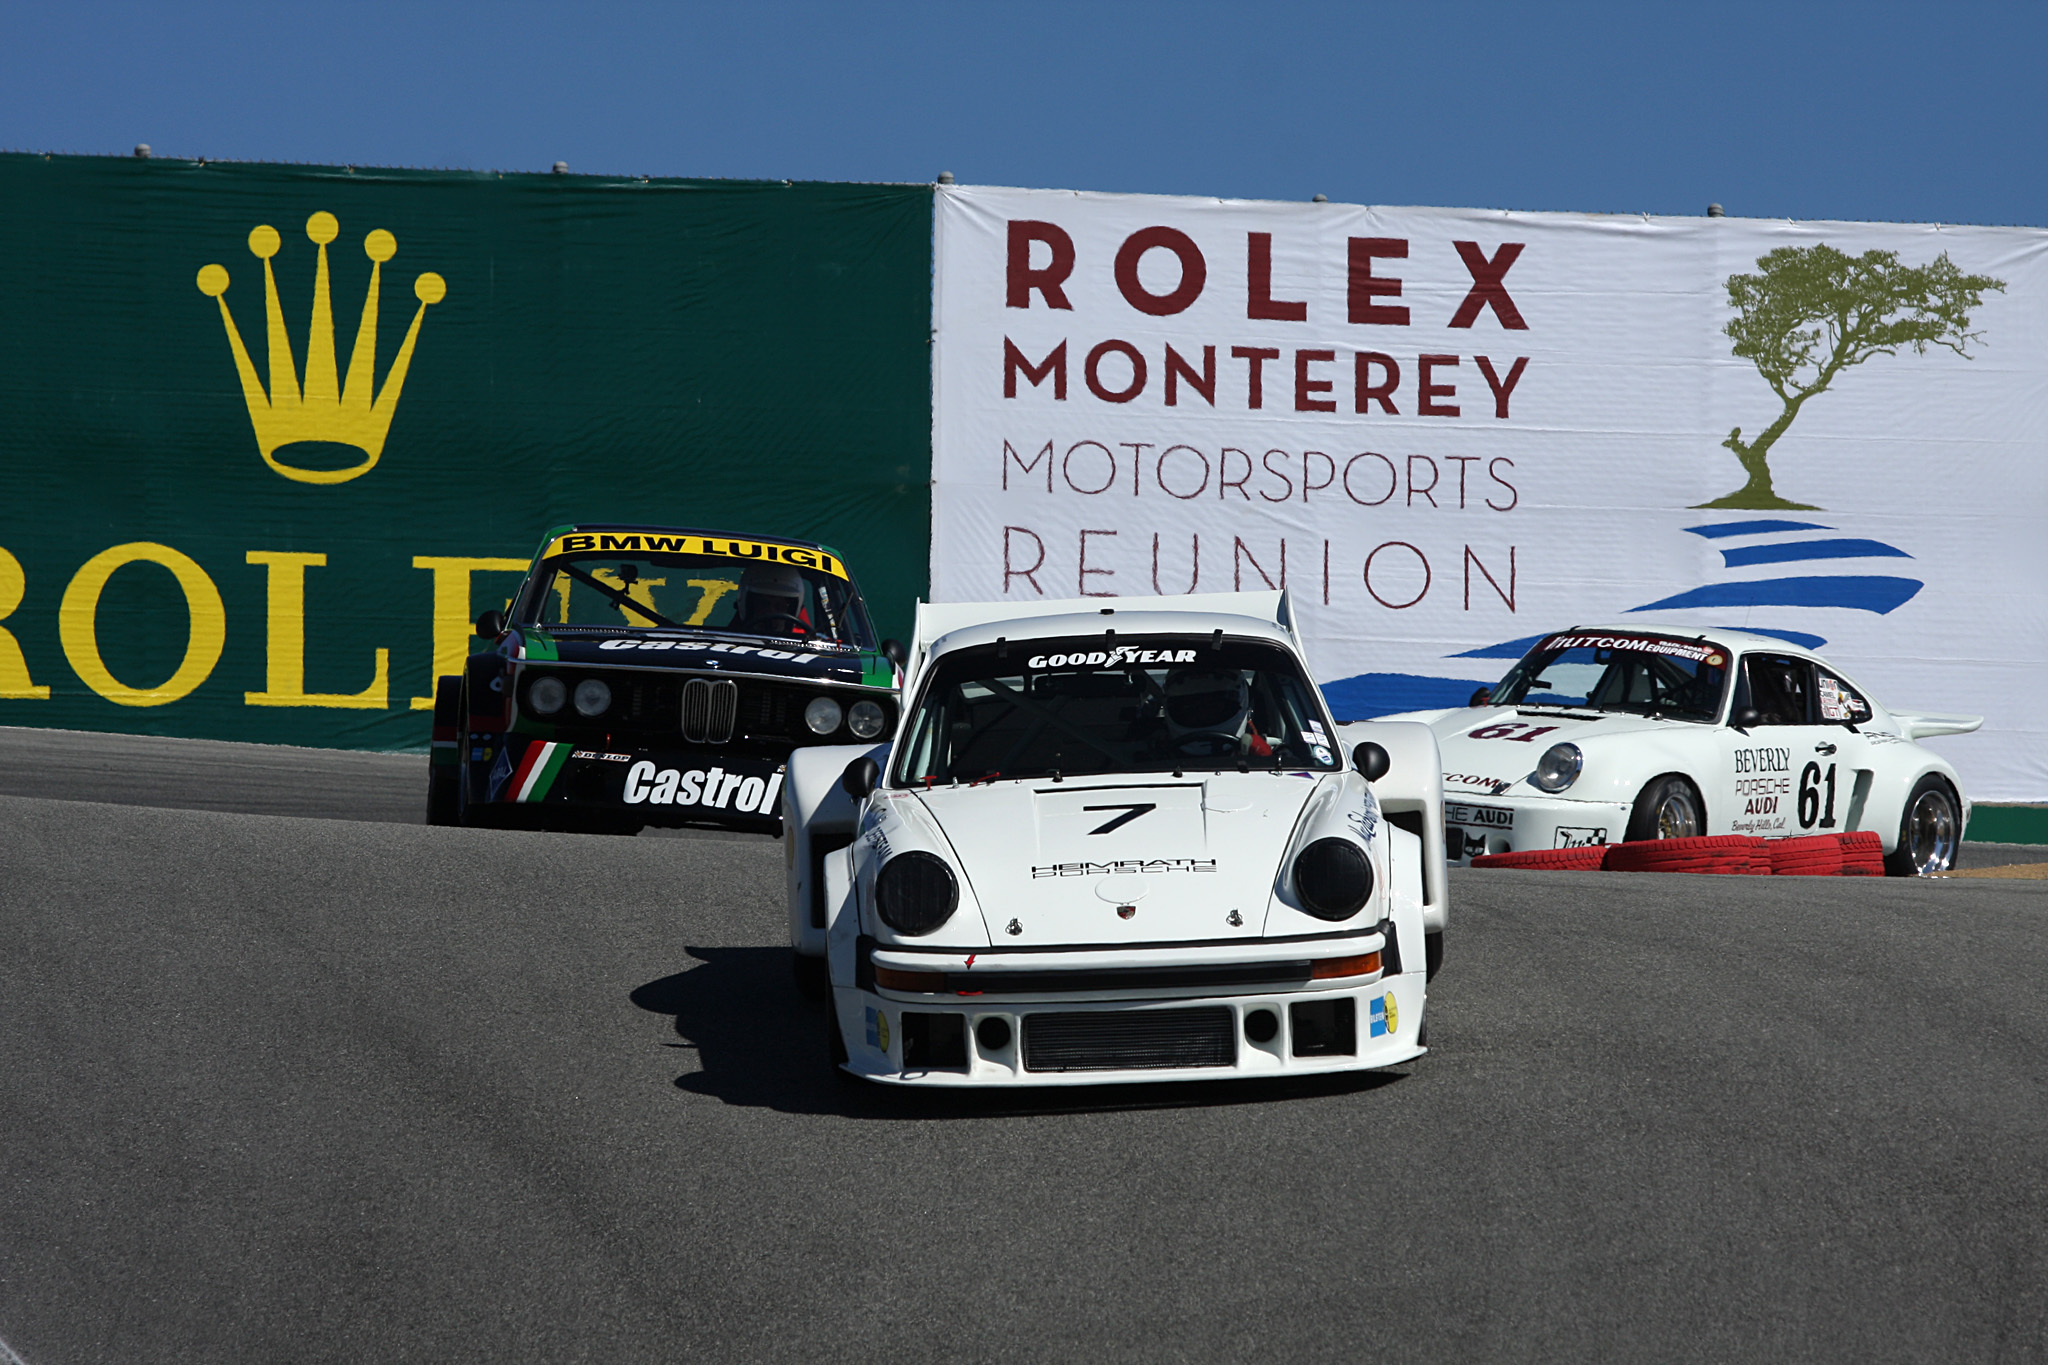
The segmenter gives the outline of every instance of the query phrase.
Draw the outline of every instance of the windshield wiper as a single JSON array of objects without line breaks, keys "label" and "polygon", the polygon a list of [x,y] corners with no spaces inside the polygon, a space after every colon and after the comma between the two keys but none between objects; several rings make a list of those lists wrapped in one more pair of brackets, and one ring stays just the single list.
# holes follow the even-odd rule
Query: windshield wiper
[{"label": "windshield wiper", "polygon": [[1589,720],[1602,718],[1604,711],[1600,708],[1562,703],[1531,703],[1523,702],[1514,704],[1518,714],[1555,715]]},{"label": "windshield wiper", "polygon": [[611,600],[623,610],[628,610],[646,618],[657,626],[669,628],[680,628],[677,623],[663,616],[648,606],[588,574],[571,564],[563,564],[562,570],[576,580],[594,589]]}]

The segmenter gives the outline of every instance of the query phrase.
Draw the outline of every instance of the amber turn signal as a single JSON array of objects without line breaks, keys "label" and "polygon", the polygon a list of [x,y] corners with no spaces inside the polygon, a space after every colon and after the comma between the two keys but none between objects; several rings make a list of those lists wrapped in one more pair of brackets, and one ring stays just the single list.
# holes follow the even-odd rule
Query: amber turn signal
[{"label": "amber turn signal", "polygon": [[1376,951],[1368,954],[1346,957],[1317,960],[1312,963],[1311,979],[1329,979],[1373,974],[1381,971],[1381,954]]},{"label": "amber turn signal", "polygon": [[875,981],[878,987],[898,991],[928,993],[943,990],[944,978],[943,973],[928,971],[906,970],[876,965],[875,970]]}]

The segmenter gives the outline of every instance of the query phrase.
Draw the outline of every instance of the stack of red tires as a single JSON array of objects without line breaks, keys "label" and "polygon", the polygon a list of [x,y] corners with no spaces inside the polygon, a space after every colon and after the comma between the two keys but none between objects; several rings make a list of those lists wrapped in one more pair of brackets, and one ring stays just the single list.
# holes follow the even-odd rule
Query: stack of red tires
[{"label": "stack of red tires", "polygon": [[1511,852],[1473,857],[1474,868],[1712,873],[1726,875],[1883,876],[1886,868],[1878,834],[1868,831],[1770,840],[1740,835],[1633,841],[1604,846]]}]

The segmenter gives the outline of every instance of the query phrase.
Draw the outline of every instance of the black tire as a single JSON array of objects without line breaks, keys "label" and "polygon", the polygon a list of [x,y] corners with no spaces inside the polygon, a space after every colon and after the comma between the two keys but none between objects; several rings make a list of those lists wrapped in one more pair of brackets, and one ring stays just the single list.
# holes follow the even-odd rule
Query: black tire
[{"label": "black tire", "polygon": [[[457,782],[463,742],[458,737],[454,765],[442,765],[430,757],[427,800],[427,821],[428,825],[449,826],[459,823]],[[437,679],[431,722],[435,729],[454,730],[459,705],[461,678],[453,676]]]},{"label": "black tire", "polygon": [[827,961],[821,957],[812,957],[792,952],[792,977],[797,990],[804,999],[815,1002],[829,999],[831,994]]},{"label": "black tire", "polygon": [[1960,803],[1951,785],[1938,774],[1925,774],[1915,785],[1903,806],[1897,848],[1884,859],[1887,876],[1930,876],[1953,870],[1959,859],[1962,830]]},{"label": "black tire", "polygon": [[843,1038],[838,1019],[836,1006],[828,1005],[826,1012],[826,1038],[828,1059],[835,1069],[843,1068],[849,1060],[849,1055]]},{"label": "black tire", "polygon": [[1439,932],[1424,934],[1425,958],[1425,980],[1429,981],[1434,979],[1441,967],[1443,959],[1443,934]]},{"label": "black tire", "polygon": [[454,826],[460,823],[458,800],[457,778],[453,773],[430,769],[427,802],[427,824],[438,826]]},{"label": "black tire", "polygon": [[1706,833],[1706,809],[1697,789],[1685,776],[1666,774],[1653,780],[1645,786],[1635,801],[1625,836],[1627,841],[1697,837]]}]

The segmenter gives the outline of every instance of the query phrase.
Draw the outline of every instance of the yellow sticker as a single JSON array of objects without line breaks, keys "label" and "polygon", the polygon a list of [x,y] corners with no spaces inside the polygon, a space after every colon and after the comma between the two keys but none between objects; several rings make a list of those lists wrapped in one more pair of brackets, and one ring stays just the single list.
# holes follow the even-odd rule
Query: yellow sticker
[{"label": "yellow sticker", "polygon": [[877,1010],[876,1014],[878,1027],[878,1046],[882,1052],[887,1053],[890,1048],[890,1029],[887,1011]]},{"label": "yellow sticker", "polygon": [[543,559],[572,554],[604,554],[618,552],[653,553],[683,553],[789,564],[800,568],[821,570],[843,579],[849,578],[843,565],[835,556],[820,549],[782,543],[712,536],[622,531],[614,532],[574,532],[555,537],[543,551]]},{"label": "yellow sticker", "polygon": [[1396,998],[1392,993],[1387,993],[1383,999],[1384,1011],[1387,1031],[1390,1035],[1398,1032],[1398,1010]]}]

